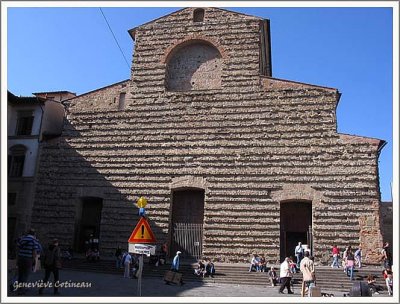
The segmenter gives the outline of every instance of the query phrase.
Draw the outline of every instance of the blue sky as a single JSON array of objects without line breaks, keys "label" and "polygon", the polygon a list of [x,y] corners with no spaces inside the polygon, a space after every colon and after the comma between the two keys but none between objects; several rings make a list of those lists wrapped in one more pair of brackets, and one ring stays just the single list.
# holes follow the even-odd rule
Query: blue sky
[{"label": "blue sky", "polygon": [[[340,89],[342,95],[337,111],[338,132],[376,138],[388,141],[379,158],[380,180],[382,200],[387,201],[391,200],[391,186],[393,171],[392,146],[393,138],[392,49],[392,8],[271,8],[265,7],[237,8],[231,7],[226,9],[266,18],[271,20],[272,52],[272,68],[274,77]],[[7,40],[8,64],[7,71],[8,89],[16,95],[29,96],[34,92],[66,90],[80,94],[130,78],[130,71],[98,7],[78,8],[22,8],[8,8],[7,17]],[[130,65],[133,52],[133,43],[127,31],[132,28],[180,9],[176,7],[170,8],[117,8],[103,7],[103,11]]]}]

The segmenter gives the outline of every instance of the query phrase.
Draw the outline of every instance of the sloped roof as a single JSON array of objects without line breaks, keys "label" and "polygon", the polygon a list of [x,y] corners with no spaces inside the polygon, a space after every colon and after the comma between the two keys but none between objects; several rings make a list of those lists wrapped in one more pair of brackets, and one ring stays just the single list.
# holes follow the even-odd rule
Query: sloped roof
[{"label": "sloped roof", "polygon": [[67,93],[72,94],[77,94],[69,91],[47,91],[45,92],[40,92],[32,93],[33,95],[44,94],[69,94]]},{"label": "sloped roof", "polygon": [[265,18],[258,17],[241,13],[236,12],[224,9],[212,7],[190,7],[188,8],[184,8],[169,14],[153,20],[136,27],[129,30],[128,31],[128,32],[134,41],[135,40],[135,36],[137,29],[143,28],[149,25],[155,24],[157,23],[166,21],[172,17],[174,17],[178,15],[187,13],[189,11],[191,12],[196,9],[202,8],[206,10],[213,10],[214,12],[218,12],[218,11],[225,14],[226,16],[226,13],[230,14],[231,19],[232,18],[240,18],[241,20],[246,19],[260,20],[264,20]]},{"label": "sloped roof", "polygon": [[9,91],[8,90],[7,100],[9,103],[16,104],[40,104],[45,102],[45,99],[39,97],[35,97],[19,96],[21,97],[16,96],[12,93]]}]

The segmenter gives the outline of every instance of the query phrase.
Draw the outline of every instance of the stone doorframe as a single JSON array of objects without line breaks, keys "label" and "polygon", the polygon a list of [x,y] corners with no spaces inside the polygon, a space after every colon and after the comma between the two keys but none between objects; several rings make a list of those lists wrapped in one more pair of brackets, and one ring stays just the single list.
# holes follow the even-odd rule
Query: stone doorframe
[{"label": "stone doorframe", "polygon": [[187,176],[184,176],[173,178],[169,186],[172,194],[173,189],[174,190],[182,189],[189,188],[187,189],[194,188],[201,189],[205,191],[205,194],[209,193],[208,192],[208,185],[206,180],[202,177],[195,176],[189,175],[185,175]]},{"label": "stone doorframe", "polygon": [[271,195],[273,200],[280,203],[286,201],[312,201],[313,208],[318,205],[322,202],[323,194],[319,191],[316,190],[310,186],[305,184],[284,184],[281,190],[271,192]]},{"label": "stone doorframe", "polygon": [[[171,204],[170,205],[168,229],[168,234],[167,238],[168,242],[168,248],[171,248],[172,238],[172,228],[171,230],[172,222],[172,217],[173,191],[179,190],[183,190],[198,189],[204,190],[204,210],[206,206],[206,199],[208,192],[209,194],[208,184],[205,178],[197,176],[189,175],[184,175],[186,176],[181,176],[173,178],[172,179],[169,185],[170,193],[170,200]],[[204,244],[204,233],[202,243]],[[172,255],[171,251],[169,254]]]},{"label": "stone doorframe", "polygon": [[[306,201],[311,203],[312,213],[311,218],[312,216],[312,231],[314,231],[314,218],[315,208],[319,206],[322,202],[323,198],[322,192],[316,190],[309,185],[305,184],[284,184],[281,190],[271,192],[272,199],[279,204],[279,211],[281,202],[282,203],[294,201],[302,201],[302,202]],[[315,239],[313,236],[313,250],[315,250],[315,245],[314,241]]]}]

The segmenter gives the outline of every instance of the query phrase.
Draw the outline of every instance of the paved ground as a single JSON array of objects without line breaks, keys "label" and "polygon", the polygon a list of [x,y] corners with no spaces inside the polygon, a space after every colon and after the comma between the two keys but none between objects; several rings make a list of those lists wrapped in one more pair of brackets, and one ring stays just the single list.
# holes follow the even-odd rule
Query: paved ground
[{"label": "paved ground", "polygon": [[[182,286],[170,285],[166,285],[162,279],[148,278],[143,278],[141,293],[142,297],[300,297],[300,289],[295,289],[293,295],[283,294],[278,294],[278,287],[265,286],[267,287],[241,285],[219,284],[209,283],[205,284],[196,282],[187,282]],[[70,270],[62,270],[60,274],[60,282],[66,285],[70,285],[80,283],[83,287],[77,287],[67,286],[60,289],[61,297],[138,297],[138,280],[123,278],[122,274],[118,275],[76,271]],[[25,297],[53,297],[53,291],[50,287],[45,290],[43,295],[38,296],[38,287],[34,286],[29,288],[25,296],[17,296],[15,292],[9,293],[9,296]],[[30,280],[32,283],[39,282],[44,276],[44,272],[41,271],[31,274]],[[343,297],[343,293],[323,290],[323,292],[334,294],[335,297]]]}]

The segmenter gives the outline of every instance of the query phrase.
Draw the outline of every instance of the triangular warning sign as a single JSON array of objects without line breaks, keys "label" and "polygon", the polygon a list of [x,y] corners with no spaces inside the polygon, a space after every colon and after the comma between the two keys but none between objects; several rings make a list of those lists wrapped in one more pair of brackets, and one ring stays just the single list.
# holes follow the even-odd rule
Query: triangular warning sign
[{"label": "triangular warning sign", "polygon": [[140,221],[139,221],[128,240],[128,243],[155,243],[156,241],[155,237],[147,221],[144,217],[141,217]]}]

